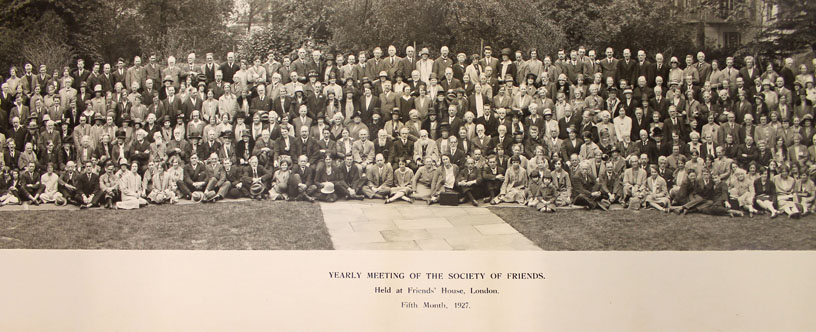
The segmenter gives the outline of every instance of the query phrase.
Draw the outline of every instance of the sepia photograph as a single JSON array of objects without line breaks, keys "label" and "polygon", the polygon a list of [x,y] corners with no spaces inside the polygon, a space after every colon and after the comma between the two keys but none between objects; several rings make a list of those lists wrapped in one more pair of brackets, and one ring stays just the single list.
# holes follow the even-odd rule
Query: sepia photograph
[{"label": "sepia photograph", "polygon": [[[66,249],[78,255],[184,254],[221,255],[223,251],[331,255],[335,251],[383,253],[460,252],[476,255],[486,252],[537,260],[527,255],[574,252],[645,253],[811,252],[816,249],[816,84],[816,2],[799,0],[334,0],[0,0],[0,254],[60,254]],[[546,278],[538,269],[495,276],[510,276]],[[354,279],[357,272],[332,270],[330,276]],[[490,279],[489,271],[449,276]],[[490,296],[502,297],[502,289],[481,288]]]}]

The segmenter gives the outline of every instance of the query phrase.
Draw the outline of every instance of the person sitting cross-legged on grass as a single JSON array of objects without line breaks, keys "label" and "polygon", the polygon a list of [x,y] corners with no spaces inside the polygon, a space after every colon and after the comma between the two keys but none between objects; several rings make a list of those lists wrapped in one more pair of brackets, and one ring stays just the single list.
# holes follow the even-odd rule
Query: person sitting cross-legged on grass
[{"label": "person sitting cross-legged on grass", "polygon": [[747,176],[745,170],[741,169],[737,169],[735,172],[734,177],[729,183],[729,198],[731,205],[748,211],[750,216],[759,212],[753,207],[754,203],[755,192],[754,184]]},{"label": "person sitting cross-legged on grass", "polygon": [[670,200],[666,182],[659,174],[658,169],[658,165],[652,164],[650,166],[650,176],[646,179],[645,188],[646,195],[644,200],[645,204],[659,211],[669,213]]},{"label": "person sitting cross-legged on grass", "polygon": [[515,203],[524,204],[526,201],[526,189],[528,178],[526,171],[521,165],[521,160],[519,156],[514,156],[510,158],[510,165],[505,174],[505,178],[501,188],[500,194],[490,204],[497,204],[501,202]]},{"label": "person sitting cross-legged on grass", "polygon": [[766,170],[758,174],[758,178],[753,182],[755,196],[754,199],[754,204],[763,210],[765,210],[771,213],[770,217],[775,218],[779,212],[776,208],[776,188],[770,177],[770,170]]},{"label": "person sitting cross-legged on grass", "polygon": [[[138,161],[132,161],[131,163],[121,162],[123,169],[122,173],[120,174],[119,187],[121,196],[121,200],[116,203],[117,208],[122,209],[136,209],[149,203],[144,198],[144,190],[142,186],[142,180],[138,173],[140,165]],[[83,200],[91,202],[86,203],[86,207],[95,204],[95,199],[102,195],[94,194],[91,199],[83,198]],[[129,170],[126,166],[130,165]],[[98,179],[96,181],[98,184]]]},{"label": "person sitting cross-legged on grass", "polygon": [[556,188],[553,182],[552,176],[549,170],[544,169],[543,171],[537,172],[530,174],[529,188],[531,189],[527,205],[533,207],[542,212],[554,212],[556,208],[556,204],[555,204],[557,192]]},{"label": "person sitting cross-legged on grass", "polygon": [[588,209],[600,208],[603,210],[608,210],[609,206],[607,201],[602,201],[601,196],[600,185],[592,173],[593,164],[587,160],[580,163],[580,170],[576,172],[572,177],[572,182],[573,204],[586,207]]},{"label": "person sitting cross-legged on grass", "polygon": [[427,201],[428,205],[439,202],[440,195],[444,192],[447,193],[455,193],[456,182],[456,178],[458,174],[458,167],[451,163],[451,157],[447,154],[442,154],[442,164],[436,171],[431,189],[431,198]]},{"label": "person sitting cross-legged on grass", "polygon": [[412,181],[415,173],[407,166],[411,160],[407,159],[398,159],[398,167],[394,172],[394,186],[391,190],[391,196],[386,199],[386,203],[390,203],[400,199],[404,200],[410,203],[414,203],[410,197],[412,190]]},{"label": "person sitting cross-legged on grass", "polygon": [[457,182],[457,186],[460,192],[460,203],[469,202],[474,206],[479,206],[475,196],[480,192],[482,179],[481,171],[476,166],[476,161],[470,157],[465,160],[465,167],[459,171]]},{"label": "person sitting cross-legged on grass", "polygon": [[791,218],[797,218],[801,216],[801,205],[798,204],[795,199],[795,189],[796,179],[790,175],[790,170],[788,166],[784,164],[780,164],[777,170],[778,174],[771,179],[775,186],[777,202],[779,209]]},{"label": "person sitting cross-legged on grass", "polygon": [[366,176],[366,184],[362,187],[362,191],[365,196],[370,199],[374,198],[381,199],[385,198],[387,199],[391,192],[391,188],[393,184],[393,170],[390,164],[386,164],[384,155],[380,153],[377,153],[374,159],[374,163],[367,166],[365,170]]}]

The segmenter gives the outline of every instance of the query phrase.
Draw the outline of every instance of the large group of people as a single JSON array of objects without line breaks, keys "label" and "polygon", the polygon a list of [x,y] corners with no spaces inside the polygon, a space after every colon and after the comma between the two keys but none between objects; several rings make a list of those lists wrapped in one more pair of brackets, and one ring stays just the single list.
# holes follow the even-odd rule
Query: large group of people
[{"label": "large group of people", "polygon": [[738,69],[733,58],[708,61],[702,52],[681,59],[638,51],[605,49],[603,55],[582,47],[543,57],[534,49],[523,52],[486,47],[477,54],[454,53],[444,46],[434,60],[427,48],[408,47],[399,55],[396,47],[330,55],[304,46],[291,55],[239,59],[232,52],[219,64],[211,53],[202,62],[190,53],[183,65],[151,54],[145,62],[137,55],[129,66],[121,57],[114,64],[95,62],[87,70],[85,60],[77,59],[75,67],[53,68],[29,63],[11,68],[0,92],[0,170],[0,204],[49,203],[129,209],[186,199],[206,203],[228,198],[315,201],[346,199],[379,199],[386,203],[421,200],[431,204],[454,197],[462,204],[517,203],[547,212],[574,205],[605,210],[617,203],[629,209],[647,208],[665,212],[737,215],[763,213],[796,217],[813,212],[816,173],[814,61],[795,66],[793,59],[763,65],[748,55]]}]

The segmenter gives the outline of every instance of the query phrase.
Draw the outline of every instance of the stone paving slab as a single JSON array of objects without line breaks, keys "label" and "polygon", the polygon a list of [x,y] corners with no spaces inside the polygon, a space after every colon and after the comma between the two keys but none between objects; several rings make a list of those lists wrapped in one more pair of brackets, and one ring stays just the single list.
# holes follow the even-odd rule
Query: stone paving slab
[{"label": "stone paving slab", "polygon": [[343,201],[331,203],[320,203],[325,221],[331,235],[335,249],[342,250],[541,250],[537,246],[484,206],[476,207],[462,205],[456,207],[398,202],[386,205],[380,200],[367,200],[365,201]]}]

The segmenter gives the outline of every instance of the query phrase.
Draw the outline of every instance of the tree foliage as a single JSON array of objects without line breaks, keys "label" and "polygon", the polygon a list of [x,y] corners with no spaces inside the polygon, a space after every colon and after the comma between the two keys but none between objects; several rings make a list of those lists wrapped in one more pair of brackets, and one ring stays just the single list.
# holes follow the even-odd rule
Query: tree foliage
[{"label": "tree foliage", "polygon": [[809,48],[816,49],[816,1],[810,0],[768,0],[768,5],[777,6],[776,15],[767,27],[763,28],[754,42],[747,46],[756,48],[757,53],[769,56],[785,56],[805,51]]},{"label": "tree foliage", "polygon": [[54,45],[61,43],[75,51],[76,56],[95,61],[115,61],[119,56],[131,60],[133,56],[154,52],[161,56],[180,55],[190,51],[224,53],[235,45],[227,27],[228,21],[231,17],[234,1],[230,0],[0,0],[0,65],[20,64],[24,59],[21,50],[28,44],[40,41],[42,35]]}]

